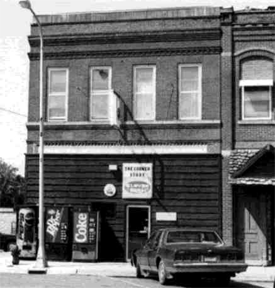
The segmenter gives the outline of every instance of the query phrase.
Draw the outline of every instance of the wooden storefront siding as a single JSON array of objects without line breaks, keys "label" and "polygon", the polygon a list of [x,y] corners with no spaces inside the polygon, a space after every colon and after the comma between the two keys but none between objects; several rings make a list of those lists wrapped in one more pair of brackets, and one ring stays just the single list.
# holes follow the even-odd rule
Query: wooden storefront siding
[{"label": "wooden storefront siding", "polygon": [[[214,229],[221,233],[221,160],[219,155],[117,155],[110,156],[78,155],[45,155],[44,176],[45,205],[67,205],[72,207],[83,206],[89,206],[93,203],[101,203],[113,205],[114,212],[109,215],[103,216],[111,229],[121,250],[119,258],[125,252],[126,226],[126,205],[151,205],[151,229],[154,230],[161,227],[172,226],[198,227]],[[122,163],[145,163],[153,163],[153,199],[122,199]],[[38,202],[38,157],[34,155],[27,155],[26,159],[27,199],[28,204],[34,204]],[[161,221],[156,221],[156,212],[177,212],[177,222]],[[109,183],[114,184],[117,191],[116,196],[109,198],[103,194],[104,186]],[[119,171],[109,171],[109,164],[117,165]]]}]

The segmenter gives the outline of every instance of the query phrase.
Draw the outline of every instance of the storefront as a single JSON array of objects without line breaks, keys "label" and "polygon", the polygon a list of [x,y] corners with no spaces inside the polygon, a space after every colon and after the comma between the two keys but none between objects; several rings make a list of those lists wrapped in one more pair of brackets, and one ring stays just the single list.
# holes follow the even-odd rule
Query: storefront
[{"label": "storefront", "polygon": [[[123,153],[112,154],[112,148],[105,149],[105,154],[82,154],[72,150],[68,153],[60,154],[60,147],[54,154],[52,148],[48,150],[45,156],[45,205],[63,205],[75,210],[81,207],[99,212],[99,224],[98,261],[122,261],[129,259],[133,250],[139,247],[148,237],[150,232],[158,228],[176,226],[209,228],[221,232],[221,162],[220,155],[214,154],[209,154],[203,145],[189,146],[179,145],[168,149],[169,154],[164,153],[166,147],[155,147],[147,148],[151,153],[146,155],[144,146],[136,147],[124,147]],[[38,168],[38,159],[36,155],[27,155],[28,203],[33,204],[37,202]],[[127,153],[127,148],[132,153]],[[63,148],[63,152],[69,151]]]}]

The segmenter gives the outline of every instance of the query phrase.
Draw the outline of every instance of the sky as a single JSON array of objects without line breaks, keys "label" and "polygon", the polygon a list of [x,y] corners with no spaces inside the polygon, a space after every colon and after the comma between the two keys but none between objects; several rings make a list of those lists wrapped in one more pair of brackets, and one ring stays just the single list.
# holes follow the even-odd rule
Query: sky
[{"label": "sky", "polygon": [[[30,25],[32,22],[32,16],[31,11],[21,8],[18,0],[0,0],[0,158],[10,165],[18,169],[18,173],[24,176],[25,164],[26,143],[27,133],[26,128],[28,108],[29,61],[27,55],[30,49],[27,40],[27,38],[30,33]],[[30,0],[33,9],[37,15],[44,14],[51,14],[83,12],[123,10],[173,7],[196,6],[207,6],[234,7],[235,10],[243,9],[247,7],[260,8],[266,8],[269,6],[275,6],[275,2],[270,0],[219,0],[147,0],[43,0]]]}]

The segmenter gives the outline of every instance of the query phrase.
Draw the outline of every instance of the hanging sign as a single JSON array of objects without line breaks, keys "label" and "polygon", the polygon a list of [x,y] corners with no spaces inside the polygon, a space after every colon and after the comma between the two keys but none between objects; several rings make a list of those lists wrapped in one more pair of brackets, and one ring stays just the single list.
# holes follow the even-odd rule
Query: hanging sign
[{"label": "hanging sign", "polygon": [[122,198],[127,198],[148,199],[152,198],[152,190],[153,192],[152,185],[153,185],[152,178],[152,163],[124,163],[122,169],[123,167],[123,175],[122,194]]}]

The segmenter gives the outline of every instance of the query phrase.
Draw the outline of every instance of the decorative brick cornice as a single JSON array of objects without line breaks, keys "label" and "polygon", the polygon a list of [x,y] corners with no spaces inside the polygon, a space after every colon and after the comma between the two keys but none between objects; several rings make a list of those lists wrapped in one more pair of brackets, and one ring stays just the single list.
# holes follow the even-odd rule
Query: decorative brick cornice
[{"label": "decorative brick cornice", "polygon": [[[106,58],[113,57],[111,58],[126,57],[139,57],[162,56],[187,55],[198,55],[202,54],[207,55],[217,54],[221,54],[222,50],[220,46],[200,47],[176,48],[167,48],[147,49],[117,50],[119,49],[113,50],[107,50],[93,51],[89,50],[81,51],[75,51],[53,52],[48,52],[44,53],[44,59],[72,59],[95,58]],[[30,60],[39,60],[39,53],[29,53]]]},{"label": "decorative brick cornice", "polygon": [[[139,32],[137,31],[125,33],[107,33],[85,34],[74,34],[52,35],[48,35],[44,36],[44,46],[69,46],[95,44],[110,44],[133,43],[141,43],[170,42],[187,41],[220,40],[221,36],[221,30],[218,28],[207,29],[186,30],[181,30],[153,31]],[[41,44],[38,36],[29,36],[29,42],[31,47],[37,47]]]}]

